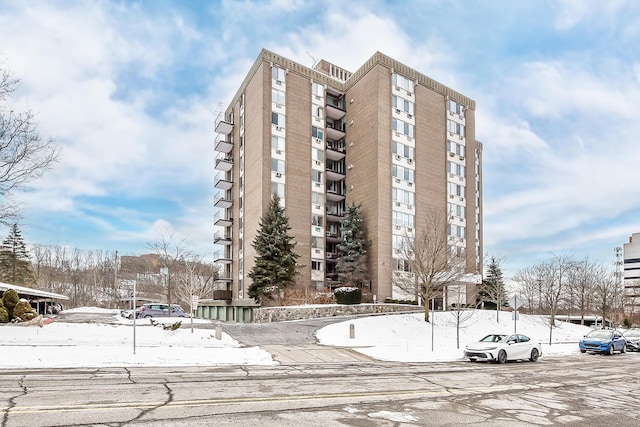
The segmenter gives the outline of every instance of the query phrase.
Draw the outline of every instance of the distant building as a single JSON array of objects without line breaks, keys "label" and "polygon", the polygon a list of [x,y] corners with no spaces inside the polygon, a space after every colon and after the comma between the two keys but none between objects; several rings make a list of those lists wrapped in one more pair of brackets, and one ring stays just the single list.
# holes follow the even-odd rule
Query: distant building
[{"label": "distant building", "polygon": [[629,238],[629,242],[623,245],[623,280],[624,288],[625,306],[632,314],[636,314],[640,312],[640,233],[634,233]]},{"label": "distant building", "polygon": [[214,222],[218,229],[213,241],[222,248],[215,261],[224,266],[219,279],[233,300],[246,298],[255,255],[252,245],[272,193],[280,195],[300,256],[297,283],[310,289],[327,289],[337,285],[336,265],[338,260],[339,224],[347,205],[360,203],[371,243],[368,253],[370,292],[380,301],[390,298],[404,298],[406,294],[394,286],[394,276],[405,275],[409,268],[400,256],[399,248],[404,236],[415,236],[425,224],[420,214],[432,209],[447,214],[453,249],[466,256],[467,274],[480,276],[482,269],[482,144],[475,139],[475,101],[379,52],[353,73],[321,59],[311,68],[262,49],[229,105],[216,119],[216,189]]}]

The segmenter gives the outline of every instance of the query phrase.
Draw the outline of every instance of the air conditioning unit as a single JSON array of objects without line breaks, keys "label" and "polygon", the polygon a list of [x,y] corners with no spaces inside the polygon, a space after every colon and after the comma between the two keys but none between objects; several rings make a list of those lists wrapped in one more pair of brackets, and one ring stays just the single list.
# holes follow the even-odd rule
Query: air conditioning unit
[{"label": "air conditioning unit", "polygon": [[407,209],[413,209],[413,206],[409,204],[407,207],[409,208]]},{"label": "air conditioning unit", "polygon": [[454,198],[454,195],[452,195],[448,196],[452,199]]},{"label": "air conditioning unit", "polygon": [[454,157],[455,155],[455,153],[454,152],[450,152],[449,155],[450,157]]},{"label": "air conditioning unit", "polygon": [[455,114],[451,111],[449,111],[449,115],[453,116]]},{"label": "air conditioning unit", "polygon": [[461,160],[464,160],[465,159],[464,156],[459,156],[460,161]]},{"label": "air conditioning unit", "polygon": [[463,138],[463,136],[462,135],[458,135],[458,137],[461,141]]},{"label": "air conditioning unit", "polygon": [[402,111],[400,109],[396,109],[396,113],[400,114],[399,113]]},{"label": "air conditioning unit", "polygon": [[396,160],[400,160],[400,155],[395,155]]},{"label": "air conditioning unit", "polygon": [[410,165],[411,163],[412,165],[413,161],[412,159],[408,159],[407,161]]},{"label": "air conditioning unit", "polygon": [[282,155],[282,151],[280,150],[276,150],[276,152],[275,150],[276,154],[280,155],[281,153]]},{"label": "air conditioning unit", "polygon": [[414,116],[411,114],[407,114],[408,118],[412,118]]},{"label": "air conditioning unit", "polygon": [[275,175],[277,177],[282,177],[282,174],[278,172],[276,172]]},{"label": "air conditioning unit", "polygon": [[409,187],[413,186],[413,182],[408,182],[408,186],[411,186]]},{"label": "air conditioning unit", "polygon": [[400,230],[402,228],[398,225],[395,226],[396,230]]},{"label": "air conditioning unit", "polygon": [[399,207],[401,205],[399,204],[401,203],[397,202],[394,204]]}]

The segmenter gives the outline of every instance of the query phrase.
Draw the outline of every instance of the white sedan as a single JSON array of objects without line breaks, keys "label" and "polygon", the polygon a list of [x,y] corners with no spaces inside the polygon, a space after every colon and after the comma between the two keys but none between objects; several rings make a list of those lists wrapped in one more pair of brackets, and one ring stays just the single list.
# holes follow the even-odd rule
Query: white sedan
[{"label": "white sedan", "polygon": [[500,363],[504,363],[509,360],[529,360],[535,362],[542,355],[541,344],[533,341],[527,336],[520,334],[491,334],[484,337],[478,342],[470,344],[465,347],[464,357],[474,361],[494,361]]}]

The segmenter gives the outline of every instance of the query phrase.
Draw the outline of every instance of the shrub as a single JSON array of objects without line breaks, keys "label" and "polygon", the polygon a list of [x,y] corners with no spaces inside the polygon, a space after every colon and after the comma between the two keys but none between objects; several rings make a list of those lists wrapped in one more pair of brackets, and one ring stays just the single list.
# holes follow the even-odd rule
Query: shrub
[{"label": "shrub", "polygon": [[631,327],[632,325],[630,319],[627,317],[625,317],[623,321],[623,324],[626,329],[632,328]]},{"label": "shrub", "polygon": [[334,294],[337,304],[351,305],[352,304],[360,304],[362,299],[362,293],[359,288],[351,287],[341,287],[334,290]]},{"label": "shrub", "polygon": [[6,308],[2,307],[0,307],[0,323],[7,323],[9,320],[9,316],[7,311]]},{"label": "shrub", "polygon": [[14,309],[12,318],[19,321],[28,321],[34,319],[37,315],[31,306],[29,302],[25,301],[19,301],[16,305]]},{"label": "shrub", "polygon": [[13,316],[13,311],[15,307],[19,301],[19,296],[17,292],[13,289],[9,289],[4,292],[2,297],[4,305],[7,311],[10,318],[14,317]]}]

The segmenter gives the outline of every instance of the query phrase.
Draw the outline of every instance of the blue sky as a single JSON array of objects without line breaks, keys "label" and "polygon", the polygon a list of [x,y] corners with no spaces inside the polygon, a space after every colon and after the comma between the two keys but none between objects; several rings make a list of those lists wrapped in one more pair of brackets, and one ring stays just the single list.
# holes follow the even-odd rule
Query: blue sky
[{"label": "blue sky", "polygon": [[306,65],[322,58],[353,71],[378,50],[477,101],[476,137],[484,143],[484,230],[485,252],[502,258],[506,275],[561,253],[612,263],[614,250],[640,229],[640,150],[637,143],[640,127],[640,2],[633,0],[513,0],[329,1],[276,0],[268,1],[54,1],[0,0],[0,60],[21,79],[21,86],[11,106],[36,110],[42,135],[54,138],[63,151],[56,168],[19,196],[24,208],[23,234],[28,243],[54,244],[85,249],[106,249],[131,254],[144,252],[161,230],[172,230],[209,259],[213,252],[213,118],[219,103],[227,104],[263,47]]}]

